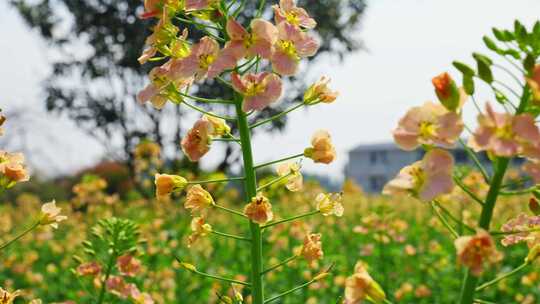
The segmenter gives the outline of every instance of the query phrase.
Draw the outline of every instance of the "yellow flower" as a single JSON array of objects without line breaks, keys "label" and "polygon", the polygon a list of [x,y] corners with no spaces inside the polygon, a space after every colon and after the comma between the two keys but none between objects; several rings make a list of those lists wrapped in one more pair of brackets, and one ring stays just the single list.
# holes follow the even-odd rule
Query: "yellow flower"
[{"label": "yellow flower", "polygon": [[221,136],[229,134],[231,130],[230,126],[227,125],[225,120],[224,119],[213,116],[206,114],[205,114],[202,119],[211,123],[213,127],[212,137],[213,136]]},{"label": "yellow flower", "polygon": [[279,176],[283,177],[288,175],[287,180],[286,188],[293,192],[300,191],[303,187],[303,177],[300,172],[300,168],[299,164],[295,163],[284,163],[277,167],[277,172]]},{"label": "yellow flower", "polygon": [[340,218],[344,213],[344,209],[342,203],[342,193],[332,193],[326,194],[321,192],[316,198],[317,206],[317,210],[319,210],[323,216],[335,215]]},{"label": "yellow flower", "polygon": [[186,209],[190,209],[191,213],[199,212],[214,204],[215,204],[214,200],[210,193],[205,190],[199,185],[196,185],[189,188],[184,206]]},{"label": "yellow flower", "polygon": [[312,267],[316,261],[322,258],[324,254],[322,248],[322,241],[321,243],[322,234],[317,234],[311,233],[306,235],[304,239],[304,243],[301,250],[301,254]]},{"label": "yellow flower", "polygon": [[355,273],[347,278],[345,290],[345,304],[356,304],[363,303],[363,300],[367,300],[374,303],[382,303],[386,299],[386,295],[380,286],[370,275],[367,270],[367,266],[362,262],[358,262],[355,267]]},{"label": "yellow flower", "polygon": [[327,103],[331,103],[335,101],[339,94],[337,91],[332,91],[328,88],[328,84],[331,80],[323,75],[320,80],[313,84],[305,91],[303,100],[305,104],[309,105],[314,104],[320,102]]},{"label": "yellow flower", "polygon": [[244,214],[252,221],[261,225],[266,223],[272,220],[273,218],[272,206],[267,198],[260,194],[256,195],[258,196],[253,197],[250,203],[245,206],[244,210]]},{"label": "yellow flower", "polygon": [[42,205],[41,212],[40,225],[44,226],[49,225],[54,228],[58,228],[58,223],[67,219],[67,216],[61,215],[60,216],[61,208],[56,207],[56,203],[54,199],[52,202],[46,203]]},{"label": "yellow flower", "polygon": [[18,182],[24,182],[29,180],[29,176],[27,172],[26,168],[24,164],[24,155],[21,153],[11,153],[4,151],[0,151],[0,186],[3,186],[7,188],[10,188]]},{"label": "yellow flower", "polygon": [[188,238],[188,247],[191,247],[194,242],[201,237],[203,237],[207,235],[212,232],[212,226],[206,222],[204,217],[194,217],[191,222],[191,227],[192,233]]},{"label": "yellow flower", "polygon": [[6,290],[4,290],[1,286],[0,288],[0,304],[11,304],[13,303],[15,298],[19,296],[22,293],[18,290],[12,293],[10,293]]},{"label": "yellow flower", "polygon": [[323,130],[318,130],[314,135],[311,142],[312,146],[304,150],[304,155],[307,157],[312,159],[315,163],[321,163],[328,164],[332,162],[336,157],[336,152],[334,147],[331,141],[331,136],[327,131]]},{"label": "yellow flower", "polygon": [[176,175],[160,174],[155,174],[156,196],[158,198],[163,198],[168,196],[174,191],[180,191],[184,189],[187,184],[187,180],[180,176]]}]

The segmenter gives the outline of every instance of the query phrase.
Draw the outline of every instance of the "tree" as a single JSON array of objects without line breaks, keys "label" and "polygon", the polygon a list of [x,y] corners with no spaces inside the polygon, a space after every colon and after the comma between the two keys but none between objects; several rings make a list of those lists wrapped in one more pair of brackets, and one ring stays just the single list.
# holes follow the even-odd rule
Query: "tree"
[{"label": "tree", "polygon": [[[147,34],[148,22],[137,17],[143,12],[142,0],[11,0],[29,26],[38,29],[40,36],[47,41],[54,58],[52,75],[44,84],[46,109],[51,112],[67,114],[77,125],[104,145],[111,156],[126,161],[131,168],[133,161],[133,148],[143,137],[153,140],[169,151],[178,152],[183,113],[182,107],[167,107],[160,111],[138,105],[135,100],[136,93],[146,84],[148,68],[140,66],[137,60],[141,53]],[[311,1],[303,0],[298,3],[307,7],[311,15],[320,22],[318,30],[322,44],[318,55],[330,54],[341,59],[361,47],[357,29],[366,6],[364,0],[335,0]],[[215,96],[222,93],[216,83],[208,82],[195,88],[201,96]],[[243,1],[246,7],[239,20],[249,20],[257,10],[260,1]],[[238,158],[233,147],[229,145],[219,169],[224,169]],[[289,89],[286,100],[293,100],[300,95],[306,84]],[[285,120],[273,124],[262,131],[273,131],[283,129]],[[264,111],[258,115],[269,116],[281,110],[275,108]],[[198,32],[189,24],[184,25],[190,29],[190,36]],[[269,9],[265,14],[272,14]]]}]

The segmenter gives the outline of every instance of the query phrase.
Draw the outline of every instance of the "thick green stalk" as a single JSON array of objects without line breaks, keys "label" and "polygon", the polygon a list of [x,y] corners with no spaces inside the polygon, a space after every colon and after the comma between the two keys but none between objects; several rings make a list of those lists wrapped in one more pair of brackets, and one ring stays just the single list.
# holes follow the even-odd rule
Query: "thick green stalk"
[{"label": "thick green stalk", "polygon": [[[242,101],[241,97],[235,96],[238,127],[240,134],[244,166],[244,172],[245,180],[244,180],[246,199],[250,200],[251,198],[256,196],[257,186],[256,176],[254,166],[251,142],[251,135],[246,114],[242,109]],[[262,246],[261,227],[256,223],[250,221],[251,241],[251,278],[252,304],[264,304],[264,289],[262,271],[263,273],[262,252]]]},{"label": "thick green stalk", "polygon": [[[489,231],[491,220],[493,215],[493,211],[498,197],[505,173],[511,160],[507,158],[499,158],[496,165],[493,177],[482,211],[479,222],[479,227]],[[465,275],[462,287],[460,299],[460,304],[472,304],[474,300],[475,289],[478,283],[478,277],[473,275],[468,269]]]}]

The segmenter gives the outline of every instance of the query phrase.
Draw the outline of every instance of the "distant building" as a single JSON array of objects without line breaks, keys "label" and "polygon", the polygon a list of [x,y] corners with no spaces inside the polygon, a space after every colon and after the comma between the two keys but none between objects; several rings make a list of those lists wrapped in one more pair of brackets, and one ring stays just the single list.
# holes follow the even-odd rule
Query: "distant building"
[{"label": "distant building", "polygon": [[[424,155],[424,151],[420,149],[413,151],[404,151],[400,149],[393,143],[383,143],[381,144],[370,144],[358,146],[349,152],[349,161],[345,168],[345,176],[354,180],[360,184],[366,192],[376,193],[381,191],[385,184],[397,174],[403,167],[421,159]],[[473,165],[465,150],[459,146],[451,151],[457,165]],[[490,171],[490,163],[485,152],[478,155],[481,163]],[[520,159],[516,161],[515,165],[521,163]]]}]

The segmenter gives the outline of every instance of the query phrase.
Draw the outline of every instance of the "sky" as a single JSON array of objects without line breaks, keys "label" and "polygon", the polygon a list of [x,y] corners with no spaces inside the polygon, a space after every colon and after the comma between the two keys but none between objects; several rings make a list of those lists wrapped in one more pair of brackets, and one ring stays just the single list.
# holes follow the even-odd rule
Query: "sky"
[{"label": "sky", "polygon": [[[324,74],[332,78],[332,87],[340,92],[340,97],[334,104],[317,106],[291,114],[286,132],[272,135],[261,135],[254,138],[254,151],[256,162],[268,161],[277,157],[300,153],[308,145],[312,134],[319,129],[327,129],[332,135],[338,154],[337,161],[329,165],[318,165],[306,160],[302,164],[306,171],[324,175],[339,180],[348,161],[348,151],[358,145],[391,141],[391,131],[408,108],[436,98],[431,83],[431,77],[446,71],[458,78],[459,74],[450,66],[453,59],[472,63],[470,54],[474,51],[487,52],[481,41],[482,36],[490,33],[492,27],[511,28],[515,18],[529,26],[539,19],[540,0],[452,0],[368,0],[368,7],[358,36],[365,44],[365,49],[349,56],[342,64],[333,61],[321,62],[309,77],[313,80]],[[47,156],[36,161],[40,170],[56,173],[66,173],[91,165],[101,158],[102,151],[94,141],[83,134],[69,120],[45,114],[41,97],[40,84],[50,72],[43,49],[44,45],[26,26],[14,10],[0,1],[0,93],[0,106],[8,110],[13,107],[31,110],[40,122],[28,130],[43,130],[59,136]],[[42,150],[43,145],[51,145],[49,137],[40,135],[29,144],[33,150]],[[473,125],[477,111],[469,104],[465,106],[464,116],[467,124]],[[202,165],[210,169],[218,156],[210,154]],[[486,91],[480,90],[480,100],[494,99]]]}]

